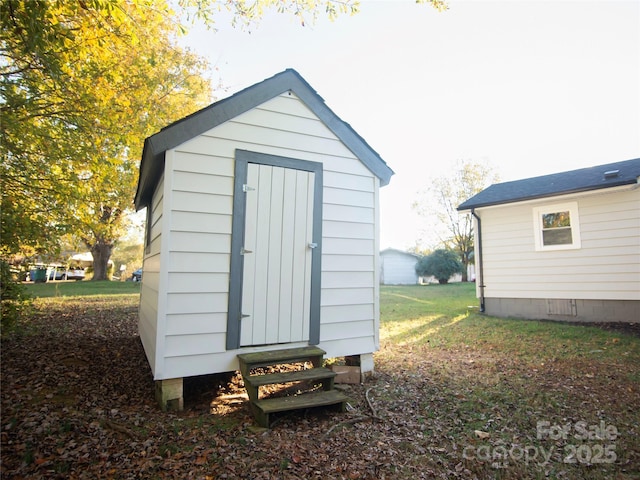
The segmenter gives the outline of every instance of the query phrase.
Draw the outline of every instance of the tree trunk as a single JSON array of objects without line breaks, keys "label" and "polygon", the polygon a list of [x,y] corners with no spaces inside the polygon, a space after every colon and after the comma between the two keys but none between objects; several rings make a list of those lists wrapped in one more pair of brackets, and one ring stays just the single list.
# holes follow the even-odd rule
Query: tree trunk
[{"label": "tree trunk", "polygon": [[462,277],[461,281],[464,282],[468,282],[468,266],[469,262],[466,258],[462,260],[463,268]]},{"label": "tree trunk", "polygon": [[91,247],[91,251],[93,258],[93,267],[94,271],[92,280],[111,280],[107,277],[108,269],[108,264],[113,247],[113,245],[103,243],[98,241]]}]

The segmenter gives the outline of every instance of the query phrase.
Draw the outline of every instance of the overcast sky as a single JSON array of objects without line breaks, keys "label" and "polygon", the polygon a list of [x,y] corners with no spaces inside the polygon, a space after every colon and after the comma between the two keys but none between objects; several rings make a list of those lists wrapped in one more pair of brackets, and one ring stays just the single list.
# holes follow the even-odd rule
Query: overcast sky
[{"label": "overcast sky", "polygon": [[340,118],[349,123],[374,148],[396,173],[381,191],[381,247],[408,248],[421,241],[429,242],[424,222],[410,207],[418,192],[428,186],[432,178],[446,174],[460,158],[489,161],[505,181],[546,174],[640,157],[640,1],[462,1],[450,0],[450,10],[442,13],[409,0],[363,1],[358,14],[303,27],[294,18],[270,13],[250,32],[232,28],[222,17],[216,33],[193,29],[186,41],[212,64],[212,77],[226,87],[216,93],[219,100],[288,68],[296,68]]}]

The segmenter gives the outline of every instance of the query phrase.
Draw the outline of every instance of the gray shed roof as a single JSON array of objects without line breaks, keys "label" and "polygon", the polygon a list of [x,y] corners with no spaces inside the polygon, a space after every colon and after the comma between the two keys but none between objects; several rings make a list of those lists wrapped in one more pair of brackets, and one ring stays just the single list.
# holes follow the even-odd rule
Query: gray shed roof
[{"label": "gray shed roof", "polygon": [[640,176],[640,158],[548,175],[495,184],[490,186],[464,202],[457,207],[459,211],[488,206],[512,203],[522,201],[620,186],[637,183]]},{"label": "gray shed roof", "polygon": [[157,133],[145,139],[135,200],[135,205],[138,210],[150,204],[155,187],[164,170],[164,153],[169,150],[283,93],[290,91],[299,97],[323,122],[380,180],[382,185],[388,184],[393,172],[382,159],[350,125],[339,118],[324,102],[314,89],[294,69],[288,69],[259,83],[245,89],[225,99],[219,101],[167,126]]}]

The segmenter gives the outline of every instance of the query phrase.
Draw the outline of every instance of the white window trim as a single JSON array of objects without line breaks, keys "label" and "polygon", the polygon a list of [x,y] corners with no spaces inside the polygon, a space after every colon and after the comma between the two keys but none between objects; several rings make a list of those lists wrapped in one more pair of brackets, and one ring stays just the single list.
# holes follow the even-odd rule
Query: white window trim
[{"label": "white window trim", "polygon": [[[577,202],[566,202],[562,203],[542,206],[533,208],[533,219],[535,246],[535,251],[569,250],[581,248],[580,227]],[[543,232],[542,215],[550,213],[561,212],[564,211],[570,211],[572,243],[563,245],[543,245]]]}]

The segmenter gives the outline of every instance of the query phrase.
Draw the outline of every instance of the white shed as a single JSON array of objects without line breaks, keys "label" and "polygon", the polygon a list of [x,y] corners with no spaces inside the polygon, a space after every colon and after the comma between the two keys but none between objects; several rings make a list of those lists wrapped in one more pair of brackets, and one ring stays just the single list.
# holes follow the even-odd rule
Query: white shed
[{"label": "white shed", "polygon": [[475,218],[477,286],[481,309],[490,315],[538,319],[596,322],[640,322],[640,158],[493,185],[464,202],[458,209],[472,213]]},{"label": "white shed", "polygon": [[387,285],[414,285],[419,283],[419,277],[415,269],[416,265],[420,258],[420,256],[416,254],[391,248],[388,248],[380,252],[380,283]]},{"label": "white shed", "polygon": [[296,71],[289,69],[173,123],[145,140],[135,204],[138,210],[147,208],[147,225],[139,317],[139,334],[162,399],[182,401],[182,378],[238,370],[238,354],[317,345],[330,357],[360,355],[362,370],[373,370],[373,353],[379,346],[379,187],[387,184],[394,172],[354,130],[334,114],[315,91]]}]

